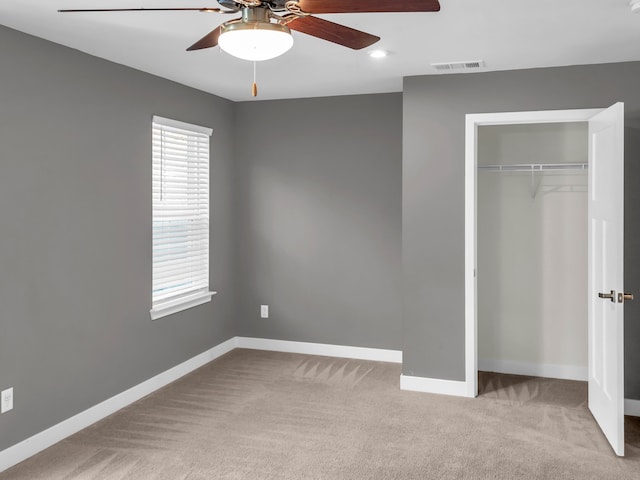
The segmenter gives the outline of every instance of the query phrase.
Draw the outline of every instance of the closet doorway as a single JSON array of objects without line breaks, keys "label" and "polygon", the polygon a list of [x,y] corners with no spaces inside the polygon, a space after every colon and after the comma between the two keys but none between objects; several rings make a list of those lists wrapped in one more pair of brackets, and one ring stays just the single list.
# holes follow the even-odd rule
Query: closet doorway
[{"label": "closet doorway", "polygon": [[588,151],[586,122],[501,125],[483,125],[478,128],[477,167],[477,329],[478,369],[482,371],[572,380],[587,381],[587,181]]},{"label": "closet doorway", "polygon": [[[589,407],[617,455],[624,455],[623,321],[624,292],[622,283],[623,235],[623,156],[624,106],[620,102],[607,109],[469,114],[466,118],[465,244],[465,387],[467,396],[477,397],[478,352],[495,350],[495,331],[504,321],[505,314],[494,315],[502,308],[511,309],[507,316],[513,315],[519,305],[528,312],[517,321],[524,322],[520,326],[507,324],[498,337],[502,341],[520,342],[525,346],[499,345],[492,358],[483,358],[485,368],[512,373],[581,378],[586,370],[589,387]],[[480,157],[486,150],[491,156],[501,152],[495,145],[479,145],[479,141],[495,139],[507,132],[517,136],[528,131],[554,133],[550,129],[554,124],[576,138],[582,137],[585,144],[568,148],[578,157],[534,159],[521,152],[526,160],[498,158],[495,162]],[[527,216],[548,228],[583,228],[583,239],[566,231],[569,242],[577,242],[572,265],[553,265],[551,277],[545,273],[541,262],[564,263],[559,259],[544,253],[544,243],[554,243],[553,232],[530,231],[534,239],[527,239],[527,229],[537,227],[525,224]],[[523,256],[529,248],[538,251],[531,262],[513,257],[502,260],[503,271],[490,271],[492,259],[498,259],[500,245],[488,245],[477,239],[483,232],[499,243],[510,240],[523,243]],[[563,284],[558,275],[585,285],[575,285],[574,301],[583,305],[570,305],[552,297],[553,283]],[[575,336],[588,345],[572,345],[573,352],[561,352],[563,330],[579,329],[581,321],[587,322],[586,330],[576,331]],[[541,202],[539,197],[557,191],[583,190],[587,203],[586,213],[577,196]],[[500,298],[497,282],[521,282],[525,284],[518,294],[509,284],[505,294],[521,298]],[[554,332],[552,322],[564,314],[553,310],[563,308],[573,317]],[[517,206],[524,207],[522,227],[499,224],[517,216]],[[526,323],[547,313],[551,323],[544,326]],[[486,316],[494,316],[479,334],[479,311]],[[495,208],[502,201],[506,215],[496,216],[490,213],[492,201]],[[584,218],[562,219],[560,209],[565,208]],[[499,188],[521,198],[499,199]],[[520,277],[506,280],[501,275],[522,269]],[[494,298],[478,298],[478,292],[493,295]],[[580,179],[581,170],[588,172],[586,181]],[[487,279],[487,283],[478,288],[479,278]],[[588,368],[584,370],[585,350],[588,358]],[[540,304],[535,297],[550,297]],[[478,226],[478,220],[495,224]],[[514,150],[523,150],[530,139]],[[570,292],[573,287],[564,285],[565,290]],[[582,161],[586,150],[589,160]]]}]

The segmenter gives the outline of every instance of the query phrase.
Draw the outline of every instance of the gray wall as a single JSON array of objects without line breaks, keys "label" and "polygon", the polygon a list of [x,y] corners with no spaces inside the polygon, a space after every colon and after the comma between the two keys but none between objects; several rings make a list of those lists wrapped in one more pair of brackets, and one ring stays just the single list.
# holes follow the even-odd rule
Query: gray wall
[{"label": "gray wall", "polygon": [[[637,87],[640,76],[640,63],[630,63],[469,74],[410,77],[404,80],[403,113],[403,327],[404,373],[427,377],[464,381],[464,156],[465,114],[491,112],[606,107],[618,101],[625,101],[626,123],[631,126],[640,124],[640,91]],[[638,371],[638,359],[627,347],[626,368],[629,376]],[[626,321],[626,339],[637,339],[640,333],[640,323]],[[637,381],[633,384],[627,376],[627,397],[640,398]],[[627,228],[625,239],[627,252],[638,242]],[[634,207],[633,189],[627,189],[626,209]],[[626,289],[640,294],[640,283],[628,283]],[[632,172],[636,159],[627,158],[627,170]],[[634,309],[629,303],[628,314]]]},{"label": "gray wall", "polygon": [[[238,328],[241,335],[287,340],[394,349],[401,349],[401,156],[402,94],[385,94],[277,101],[239,103],[237,110],[237,145],[236,224],[238,292]],[[270,305],[270,319],[259,318],[259,304]]]},{"label": "gray wall", "polygon": [[[0,389],[14,387],[15,410],[0,416],[0,451],[210,348],[233,336],[232,201],[233,103],[1,27],[0,29]],[[220,292],[211,303],[152,322],[149,317],[151,277],[151,116],[155,114],[212,127],[212,286]]]}]

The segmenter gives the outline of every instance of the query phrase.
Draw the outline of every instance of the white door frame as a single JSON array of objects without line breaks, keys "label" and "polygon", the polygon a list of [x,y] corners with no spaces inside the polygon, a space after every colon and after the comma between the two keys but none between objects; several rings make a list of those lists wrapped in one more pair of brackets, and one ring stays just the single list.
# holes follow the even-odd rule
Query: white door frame
[{"label": "white door frame", "polygon": [[479,126],[490,125],[532,124],[553,123],[586,122],[593,116],[605,109],[580,109],[574,110],[533,111],[472,114],[466,114],[465,141],[465,396],[470,397],[478,396],[477,371],[477,286],[475,271],[477,266],[477,135]]}]

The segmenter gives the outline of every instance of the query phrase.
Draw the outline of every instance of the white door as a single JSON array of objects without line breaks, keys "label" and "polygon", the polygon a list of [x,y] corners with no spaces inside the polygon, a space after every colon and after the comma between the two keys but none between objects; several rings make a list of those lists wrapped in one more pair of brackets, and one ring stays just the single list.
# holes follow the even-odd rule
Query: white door
[{"label": "white door", "polygon": [[590,256],[588,270],[589,297],[588,314],[588,356],[589,360],[588,395],[589,408],[616,454],[624,456],[624,385],[623,362],[623,304],[624,300],[623,273],[624,139],[624,104],[617,103],[609,108],[593,116],[589,121],[589,214],[588,251]]}]

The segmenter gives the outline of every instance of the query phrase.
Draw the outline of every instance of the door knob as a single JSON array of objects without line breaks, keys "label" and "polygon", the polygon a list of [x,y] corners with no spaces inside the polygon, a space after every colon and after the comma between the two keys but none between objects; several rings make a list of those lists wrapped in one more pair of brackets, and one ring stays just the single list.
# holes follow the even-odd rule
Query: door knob
[{"label": "door knob", "polygon": [[618,303],[624,303],[625,300],[632,301],[630,300],[634,300],[634,298],[633,294],[621,293],[622,292],[618,293]]},{"label": "door knob", "polygon": [[610,293],[606,294],[607,293],[598,293],[598,297],[604,299],[609,299],[612,301],[611,302],[615,303],[616,299],[615,298],[615,293],[617,293],[613,290],[611,290]]}]

